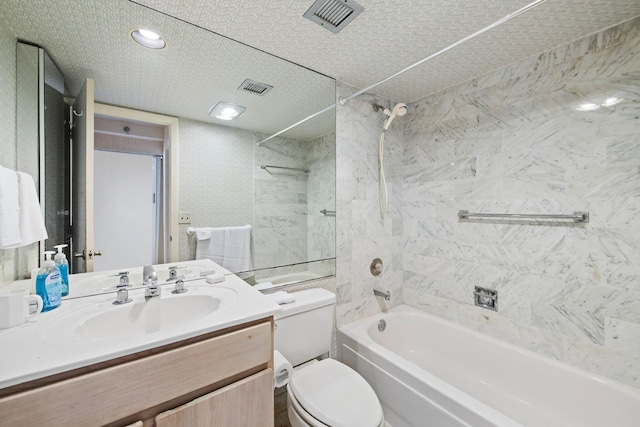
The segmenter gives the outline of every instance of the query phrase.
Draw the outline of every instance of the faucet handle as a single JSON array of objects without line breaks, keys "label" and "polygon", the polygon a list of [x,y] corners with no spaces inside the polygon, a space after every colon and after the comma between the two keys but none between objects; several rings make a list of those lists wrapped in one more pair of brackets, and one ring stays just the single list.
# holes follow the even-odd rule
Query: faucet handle
[{"label": "faucet handle", "polygon": [[114,305],[120,305],[128,303],[132,301],[132,300],[128,295],[128,290],[123,287],[118,289],[116,296],[116,301],[113,302]]},{"label": "faucet handle", "polygon": [[185,286],[184,282],[182,279],[178,279],[175,283],[175,289],[171,292],[174,294],[179,294],[187,292],[188,290]]},{"label": "faucet handle", "polygon": [[129,282],[129,271],[124,271],[126,272],[122,272],[118,273],[119,277],[119,283],[116,288],[126,287],[131,286]]}]

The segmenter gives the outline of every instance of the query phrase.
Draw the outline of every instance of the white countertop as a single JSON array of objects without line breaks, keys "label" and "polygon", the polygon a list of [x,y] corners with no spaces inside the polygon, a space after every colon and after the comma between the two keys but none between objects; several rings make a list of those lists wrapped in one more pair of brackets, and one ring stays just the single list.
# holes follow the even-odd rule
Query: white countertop
[{"label": "white countertop", "polygon": [[[68,331],[54,329],[65,317],[76,316],[82,312],[94,312],[114,307],[115,293],[104,294],[81,298],[65,300],[59,308],[36,316],[22,325],[9,329],[0,330],[0,389],[142,351],[271,316],[280,311],[280,307],[242,280],[235,276],[226,276],[226,281],[210,285],[203,279],[186,282],[191,291],[183,295],[195,294],[203,287],[225,288],[237,294],[237,298],[225,306],[201,319],[195,320],[173,328],[132,337],[103,339],[80,338]],[[130,296],[135,302],[144,300],[144,289],[139,288],[130,291]],[[163,294],[172,292],[173,284],[163,285]]]}]

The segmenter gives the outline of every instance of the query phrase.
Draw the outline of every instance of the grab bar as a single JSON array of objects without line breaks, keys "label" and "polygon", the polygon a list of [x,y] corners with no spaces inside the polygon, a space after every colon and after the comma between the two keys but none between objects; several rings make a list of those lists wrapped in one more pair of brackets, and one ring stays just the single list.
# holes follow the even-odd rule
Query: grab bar
[{"label": "grab bar", "polygon": [[325,209],[323,209],[319,211],[321,212],[321,213],[325,215],[335,215],[336,213],[336,211],[332,211]]},{"label": "grab bar", "polygon": [[269,168],[284,169],[288,170],[292,170],[301,171],[308,174],[310,170],[306,169],[290,167],[286,167],[270,165],[261,165],[261,169],[267,170],[265,169]]},{"label": "grab bar", "polygon": [[458,215],[459,219],[469,219],[473,217],[482,218],[503,218],[526,219],[569,219],[578,222],[589,223],[589,212],[575,211],[571,214],[513,214],[505,213],[501,214],[491,213],[471,213],[467,210],[459,210]]}]

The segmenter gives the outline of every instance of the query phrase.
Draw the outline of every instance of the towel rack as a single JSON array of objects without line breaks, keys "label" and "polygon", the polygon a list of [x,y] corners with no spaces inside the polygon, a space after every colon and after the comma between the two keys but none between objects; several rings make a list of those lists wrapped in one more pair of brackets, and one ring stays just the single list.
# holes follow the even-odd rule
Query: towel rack
[{"label": "towel rack", "polygon": [[568,219],[576,222],[589,223],[589,212],[578,211],[574,211],[573,214],[520,214],[498,213],[471,213],[467,210],[459,210],[458,215],[459,219],[469,219],[473,217],[482,218],[503,218],[526,219]]},{"label": "towel rack", "polygon": [[189,236],[194,236],[196,233],[196,229],[193,227],[188,227],[186,231],[186,234]]},{"label": "towel rack", "polygon": [[332,211],[325,209],[323,209],[319,211],[321,212],[321,213],[325,215],[335,215],[336,213],[336,211]]},{"label": "towel rack", "polygon": [[284,169],[290,170],[294,170],[303,172],[308,174],[309,172],[309,170],[308,169],[289,167],[278,166],[272,165],[261,165],[261,169],[267,170],[265,169],[269,168]]}]

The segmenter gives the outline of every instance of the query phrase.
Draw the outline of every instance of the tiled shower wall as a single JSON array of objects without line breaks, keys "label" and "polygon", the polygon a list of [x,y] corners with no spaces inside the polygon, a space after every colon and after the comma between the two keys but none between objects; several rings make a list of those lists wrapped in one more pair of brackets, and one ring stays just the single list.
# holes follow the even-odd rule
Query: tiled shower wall
[{"label": "tiled shower wall", "polygon": [[[423,99],[409,106],[409,112],[404,118],[403,239],[404,301],[424,310],[548,356],[598,373],[640,388],[640,20],[635,20]],[[461,209],[478,212],[562,214],[589,210],[591,218],[588,224],[553,221],[458,220],[457,213]],[[473,306],[473,285],[499,290],[499,309],[497,313]],[[614,96],[623,101],[587,112],[575,109],[585,103],[604,104]]]},{"label": "tiled shower wall", "polygon": [[[0,97],[3,101],[0,105],[0,154],[0,166],[12,169],[16,169],[16,134],[15,130],[16,116],[16,40],[5,27],[0,27]],[[0,249],[0,286],[14,280],[21,272],[16,271],[15,260],[17,250],[13,249],[7,250]]]},{"label": "tiled shower wall", "polygon": [[[309,175],[302,170],[308,170],[308,142],[276,137],[256,148],[254,171],[255,175],[255,191],[256,223],[253,231],[254,253],[254,269],[296,263],[307,260],[307,186]],[[303,169],[295,170],[272,168],[262,169],[260,165],[267,165]]]},{"label": "tiled shower wall", "polygon": [[307,189],[308,199],[307,213],[308,235],[308,259],[314,260],[331,258],[335,257],[335,215],[321,214],[321,210],[335,211],[336,196],[335,191],[336,164],[335,155],[336,141],[335,132],[330,133],[308,142],[308,165],[309,173]]},{"label": "tiled shower wall", "polygon": [[[336,119],[336,200],[336,228],[337,322],[338,326],[369,316],[394,305],[402,303],[402,237],[403,223],[400,203],[402,196],[402,119],[396,119],[386,133],[385,164],[389,192],[389,211],[383,216],[380,211],[378,189],[378,143],[385,116],[373,108],[374,104],[392,107],[390,102],[381,98],[366,94],[348,101],[344,106],[337,104]],[[370,264],[374,258],[380,258],[384,264],[383,274],[375,278],[370,272]],[[358,90],[350,86],[337,82],[337,97],[345,97]],[[392,291],[392,299],[389,303],[373,295],[374,287]]]}]

